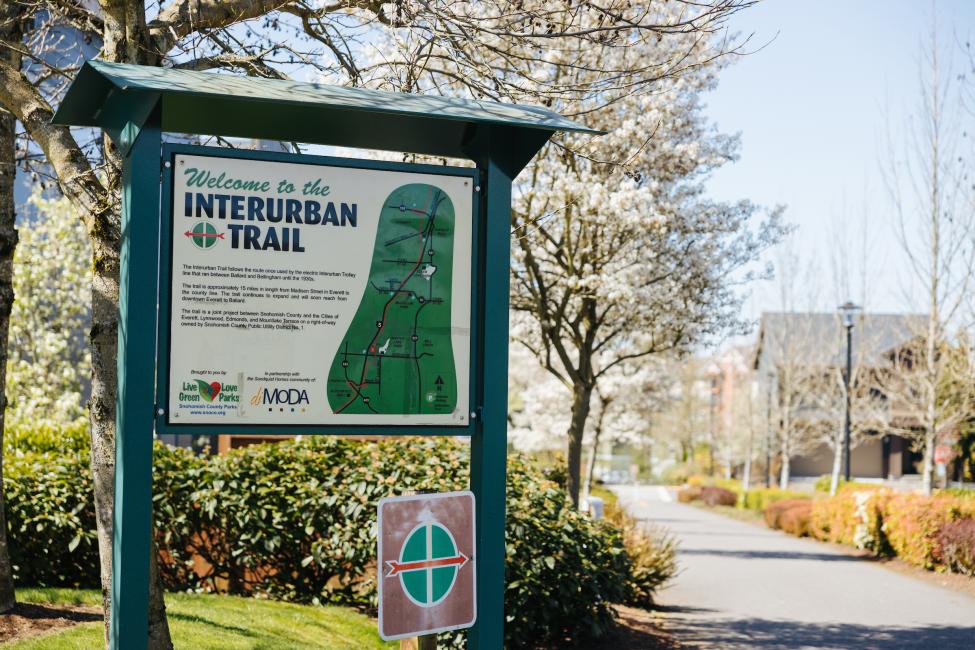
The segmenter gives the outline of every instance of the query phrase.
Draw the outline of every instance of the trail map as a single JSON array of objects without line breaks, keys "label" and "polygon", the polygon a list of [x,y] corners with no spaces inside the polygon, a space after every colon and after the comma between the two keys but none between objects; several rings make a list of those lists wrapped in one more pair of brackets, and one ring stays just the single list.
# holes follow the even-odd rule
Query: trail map
[{"label": "trail map", "polygon": [[329,404],[335,414],[451,414],[457,405],[457,382],[451,338],[451,311],[449,301],[451,295],[455,218],[454,208],[446,193],[433,185],[416,183],[396,188],[383,203],[366,290],[330,368],[327,391]]},{"label": "trail map", "polygon": [[345,161],[334,165],[315,157],[296,156],[293,162],[177,153],[168,168],[173,189],[169,209],[168,309],[168,325],[159,336],[169,351],[167,419],[171,425],[200,424],[327,426],[468,426],[470,414],[471,304],[472,290],[475,177],[471,169],[410,166],[384,169],[382,162],[359,168]]}]

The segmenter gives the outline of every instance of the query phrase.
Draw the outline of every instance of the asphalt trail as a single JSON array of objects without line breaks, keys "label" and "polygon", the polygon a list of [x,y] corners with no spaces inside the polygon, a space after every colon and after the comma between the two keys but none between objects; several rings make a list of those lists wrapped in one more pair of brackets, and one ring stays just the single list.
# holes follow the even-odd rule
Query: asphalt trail
[{"label": "asphalt trail", "polygon": [[736,650],[744,648],[773,649],[888,649],[975,650],[975,598],[891,571],[871,561],[849,556],[816,541],[801,539],[674,502],[664,488],[651,486],[615,487],[626,510],[646,524],[667,527],[680,541],[680,574],[659,596],[669,630],[690,647]]}]

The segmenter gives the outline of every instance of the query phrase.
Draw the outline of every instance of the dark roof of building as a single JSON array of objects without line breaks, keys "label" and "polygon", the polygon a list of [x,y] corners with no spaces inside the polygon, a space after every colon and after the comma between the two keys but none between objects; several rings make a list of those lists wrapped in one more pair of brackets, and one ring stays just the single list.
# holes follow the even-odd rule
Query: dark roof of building
[{"label": "dark roof of building", "polygon": [[[838,313],[797,313],[767,312],[762,315],[753,364],[754,369],[771,369],[787,360],[807,366],[835,367],[845,364],[846,352],[845,330]],[[856,315],[852,332],[853,354],[859,363],[869,367],[879,367],[886,364],[890,353],[922,335],[927,325],[927,316],[923,314],[879,314],[863,313]]]}]

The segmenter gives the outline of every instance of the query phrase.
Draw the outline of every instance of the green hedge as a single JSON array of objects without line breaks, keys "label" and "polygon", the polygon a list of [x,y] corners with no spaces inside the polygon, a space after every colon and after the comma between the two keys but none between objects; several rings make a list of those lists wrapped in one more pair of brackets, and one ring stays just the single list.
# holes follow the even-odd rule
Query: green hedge
[{"label": "green hedge", "polygon": [[[443,491],[467,487],[469,447],[449,439],[392,439],[374,442],[316,438],[243,448],[222,456],[203,457],[157,444],[154,465],[154,507],[161,573],[169,589],[221,591],[313,603],[340,603],[371,611],[376,605],[375,561],[377,501],[406,490]],[[506,584],[507,637],[510,647],[527,647],[600,637],[613,623],[611,604],[641,600],[672,573],[673,548],[664,544],[648,553],[645,538],[638,556],[629,554],[622,530],[608,522],[595,522],[571,508],[564,491],[524,457],[509,455]],[[67,460],[50,457],[39,460],[10,459],[5,480],[18,583],[42,586],[97,586],[98,564],[87,459],[79,456]],[[661,570],[646,564],[660,562]]]},{"label": "green hedge", "polygon": [[812,496],[808,493],[780,489],[778,488],[753,488],[739,494],[738,507],[745,509],[763,513],[769,505],[778,501],[800,499],[808,499]]},{"label": "green hedge", "polygon": [[87,454],[73,453],[65,455],[45,454],[8,454],[5,459],[3,484],[5,496],[9,546],[15,579],[18,585],[96,588],[99,584],[99,562],[90,472]]}]

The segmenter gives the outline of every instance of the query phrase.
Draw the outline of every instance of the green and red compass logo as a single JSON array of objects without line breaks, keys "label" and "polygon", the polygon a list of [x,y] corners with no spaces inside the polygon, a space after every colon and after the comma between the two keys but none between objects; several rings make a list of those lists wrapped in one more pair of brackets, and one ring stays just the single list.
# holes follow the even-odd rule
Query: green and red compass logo
[{"label": "green and red compass logo", "polygon": [[458,550],[454,538],[447,528],[436,522],[426,522],[418,525],[408,534],[401,550],[399,561],[386,561],[388,570],[385,577],[399,577],[404,591],[410,600],[417,605],[425,608],[437,605],[445,599],[455,584],[458,571],[467,563],[469,558]]},{"label": "green and red compass logo", "polygon": [[218,233],[214,226],[206,222],[200,222],[191,229],[184,232],[184,236],[189,237],[196,247],[207,251],[216,245],[218,239],[224,239],[226,233]]}]

